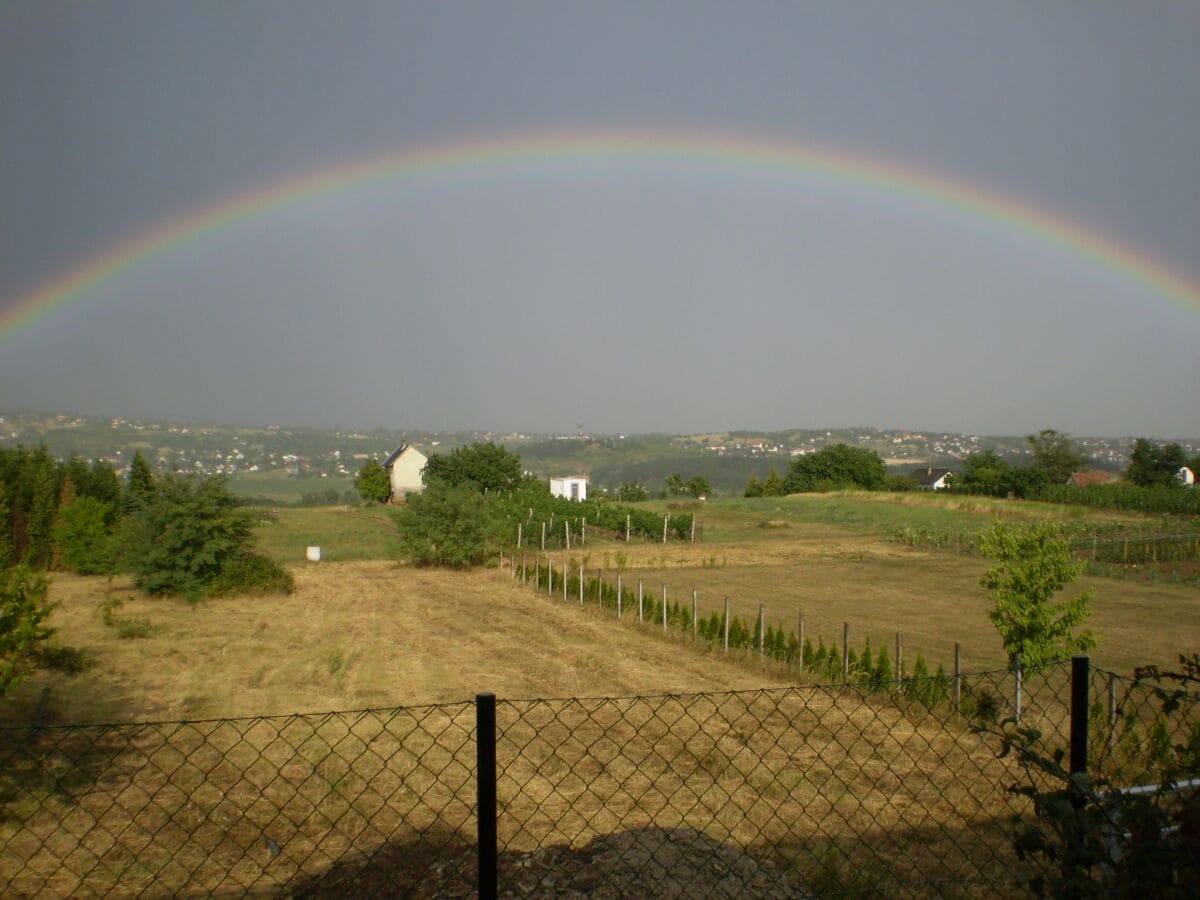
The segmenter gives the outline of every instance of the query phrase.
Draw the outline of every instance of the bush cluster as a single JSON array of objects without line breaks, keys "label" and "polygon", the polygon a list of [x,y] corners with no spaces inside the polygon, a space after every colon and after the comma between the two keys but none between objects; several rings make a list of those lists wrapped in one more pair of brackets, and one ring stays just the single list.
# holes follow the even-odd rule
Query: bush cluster
[{"label": "bush cluster", "polygon": [[291,575],[270,560],[252,552],[251,514],[219,478],[156,477],[140,452],[134,455],[124,486],[109,463],[97,461],[89,465],[76,457],[58,463],[43,446],[35,448],[0,449],[0,569],[19,562],[33,569],[69,569],[85,575],[106,574],[122,571],[132,573],[138,586],[152,594],[182,595],[194,599],[205,595],[274,591],[291,592]]}]

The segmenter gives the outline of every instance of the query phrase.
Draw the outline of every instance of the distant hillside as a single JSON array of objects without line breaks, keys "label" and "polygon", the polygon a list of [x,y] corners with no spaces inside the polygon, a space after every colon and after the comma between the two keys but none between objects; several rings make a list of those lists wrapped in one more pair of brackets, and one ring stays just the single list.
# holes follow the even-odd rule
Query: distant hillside
[{"label": "distant hillside", "polygon": [[[956,467],[971,452],[990,448],[1018,465],[1029,461],[1024,436],[988,436],[870,427],[713,432],[688,435],[611,435],[500,433],[481,431],[440,432],[378,429],[367,431],[211,424],[81,416],[53,413],[0,411],[0,446],[46,444],[54,455],[63,459],[75,453],[86,459],[107,459],[121,472],[139,449],[158,470],[234,477],[241,491],[254,492],[260,479],[298,479],[309,490],[345,487],[368,458],[381,459],[403,443],[413,442],[427,452],[440,452],[477,441],[497,441],[519,455],[525,469],[538,475],[588,474],[596,485],[613,489],[626,482],[641,482],[653,493],[665,488],[665,478],[671,474],[706,477],[720,495],[740,494],[752,474],[764,479],[773,465],[782,476],[795,456],[841,442],[880,453],[895,474],[925,465]],[[1134,438],[1073,437],[1093,468],[1119,472],[1127,465]],[[264,495],[300,495],[298,485],[262,484]],[[1177,439],[1189,456],[1200,453],[1200,439]]]}]

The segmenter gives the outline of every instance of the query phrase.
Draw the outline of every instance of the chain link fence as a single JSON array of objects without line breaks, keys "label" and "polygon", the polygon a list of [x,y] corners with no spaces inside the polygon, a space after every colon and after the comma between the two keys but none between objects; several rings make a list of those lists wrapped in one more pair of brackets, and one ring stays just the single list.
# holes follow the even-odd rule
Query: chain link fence
[{"label": "chain link fence", "polygon": [[[920,896],[1021,895],[1031,868],[1012,849],[1013,818],[1030,816],[1030,802],[1008,790],[1025,776],[1013,758],[998,756],[995,735],[971,728],[971,721],[998,722],[1020,710],[1023,722],[1042,731],[1047,747],[1065,747],[1071,733],[1070,668],[1056,665],[1020,678],[1008,671],[890,683],[618,698],[510,701],[466,703],[322,715],[130,725],[9,729],[0,734],[0,895],[11,896],[254,895],[468,897],[493,884],[503,896],[793,897],[869,894]],[[1165,718],[1152,690],[1101,671],[1090,674],[1089,764],[1131,780],[1157,777],[1168,749],[1197,728],[1194,714]]]},{"label": "chain link fence", "polygon": [[[404,883],[425,883],[435,895],[469,893],[475,877],[455,870],[435,879],[437,861],[468,853],[464,836],[474,832],[475,721],[472,704],[461,704],[321,715],[187,722],[5,730],[0,756],[0,896],[149,896],[233,894],[343,894]],[[361,865],[380,852],[389,854],[386,866]]]}]

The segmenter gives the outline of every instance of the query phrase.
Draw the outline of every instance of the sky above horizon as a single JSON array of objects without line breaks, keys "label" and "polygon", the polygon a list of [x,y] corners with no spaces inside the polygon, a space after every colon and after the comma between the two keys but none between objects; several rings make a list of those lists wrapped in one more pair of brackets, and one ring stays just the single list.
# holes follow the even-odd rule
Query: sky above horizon
[{"label": "sky above horizon", "polygon": [[[1200,438],[1200,4],[1172,2],[846,3],[262,2],[251,4],[9,0],[0,18],[0,409],[319,426],[613,432],[668,432],[868,426],[1018,435],[1051,426],[1074,434]],[[46,287],[140,240],[288,181],[308,185],[359,162],[426,151],[446,160],[449,148],[483,150],[455,166],[403,167],[257,206],[112,269],[65,297]],[[996,199],[1092,241],[1092,254],[997,213]],[[822,165],[777,164],[713,147],[819,149]],[[552,135],[606,135],[614,151],[560,152]],[[485,152],[508,140],[514,153]]]}]

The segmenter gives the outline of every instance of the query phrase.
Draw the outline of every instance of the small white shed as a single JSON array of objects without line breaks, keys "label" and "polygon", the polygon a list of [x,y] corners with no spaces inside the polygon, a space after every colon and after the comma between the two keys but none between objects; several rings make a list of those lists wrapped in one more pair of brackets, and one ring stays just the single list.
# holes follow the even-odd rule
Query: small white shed
[{"label": "small white shed", "polygon": [[1192,487],[1196,485],[1196,473],[1189,467],[1185,466],[1180,468],[1176,474],[1177,479],[1185,486]]},{"label": "small white shed", "polygon": [[587,500],[588,476],[577,475],[577,476],[550,477],[550,491],[552,496],[580,501]]},{"label": "small white shed", "polygon": [[427,462],[427,457],[413,446],[406,443],[392,453],[382,465],[389,473],[391,484],[391,502],[400,502],[406,493],[422,493],[424,486],[421,476]]}]

